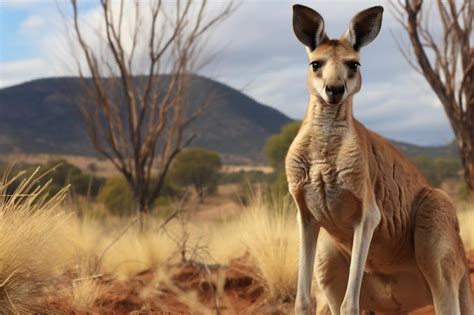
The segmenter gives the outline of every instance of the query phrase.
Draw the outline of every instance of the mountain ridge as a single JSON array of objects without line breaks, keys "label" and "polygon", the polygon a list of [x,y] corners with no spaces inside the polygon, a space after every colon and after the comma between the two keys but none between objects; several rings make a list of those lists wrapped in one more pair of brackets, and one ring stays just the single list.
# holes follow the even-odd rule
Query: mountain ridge
[{"label": "mountain ridge", "polygon": [[[0,154],[13,153],[36,153],[97,155],[87,136],[75,101],[81,94],[81,80],[76,77],[52,77],[30,81],[0,89]],[[217,151],[222,154],[226,162],[249,163],[262,163],[264,159],[262,149],[267,139],[272,135],[279,132],[282,126],[291,121],[289,117],[269,106],[260,103],[243,93],[220,82],[201,76],[194,75],[192,79],[189,92],[189,99],[200,100],[211,91],[218,96],[205,113],[197,119],[190,128],[194,131],[199,131],[199,135],[192,145]],[[408,156],[425,155],[433,157],[440,156],[451,156],[456,153],[454,145],[426,147],[395,141],[391,141]]]}]

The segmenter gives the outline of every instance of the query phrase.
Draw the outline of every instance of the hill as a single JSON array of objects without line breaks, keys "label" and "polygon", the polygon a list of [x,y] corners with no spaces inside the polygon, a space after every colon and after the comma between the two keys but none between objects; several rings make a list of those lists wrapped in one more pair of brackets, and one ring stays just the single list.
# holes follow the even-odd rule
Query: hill
[{"label": "hill", "polygon": [[[81,97],[81,82],[76,77],[41,79],[6,88],[0,89],[0,154],[25,153],[69,154],[76,155],[92,155],[96,154],[84,130],[82,120],[74,101]],[[198,102],[208,95],[213,95],[213,102],[199,119],[194,122],[191,129],[200,133],[193,145],[217,151],[222,154],[226,162],[241,163],[263,162],[262,148],[266,140],[273,134],[277,133],[284,124],[288,123],[291,119],[275,109],[257,102],[240,91],[213,80],[194,75],[189,93],[189,99]],[[400,142],[393,142],[409,156],[425,155],[430,157],[443,156],[454,156],[458,153],[453,145],[437,147],[423,147]]]},{"label": "hill", "polygon": [[[94,155],[95,153],[83,128],[83,123],[74,101],[81,95],[81,81],[77,78],[49,78],[37,80],[6,88],[0,90],[0,153],[38,153]],[[197,102],[212,94],[213,102],[202,115],[190,127],[200,133],[192,145],[218,151],[229,159],[249,159],[262,161],[263,156],[261,150],[267,138],[280,130],[281,126],[289,122],[290,118],[272,108],[259,103],[239,91],[218,82],[199,76],[194,76],[188,98]]]},{"label": "hill", "polygon": [[440,146],[420,146],[412,144],[391,140],[391,141],[395,146],[409,157],[425,156],[432,158],[438,157],[449,158],[458,158],[458,150],[456,144],[453,142],[449,144]]}]

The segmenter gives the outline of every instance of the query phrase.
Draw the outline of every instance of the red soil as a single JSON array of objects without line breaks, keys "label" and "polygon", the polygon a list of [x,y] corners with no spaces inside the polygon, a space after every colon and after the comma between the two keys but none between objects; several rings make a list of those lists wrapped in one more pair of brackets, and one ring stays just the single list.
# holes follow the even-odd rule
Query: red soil
[{"label": "red soil", "polygon": [[[293,308],[292,301],[277,301],[269,299],[264,285],[260,282],[248,256],[233,260],[228,266],[209,266],[188,262],[168,267],[168,281],[158,281],[160,276],[151,271],[145,271],[128,280],[121,280],[108,276],[101,276],[96,279],[101,288],[97,301],[92,308],[79,310],[73,306],[70,298],[59,292],[65,292],[70,289],[75,276],[71,273],[58,280],[46,295],[42,302],[49,311],[71,314],[111,313],[118,314],[188,314],[215,313],[217,303],[221,314],[291,314]],[[434,314],[432,306],[410,313],[414,315],[423,315]],[[470,251],[469,255],[471,272],[471,281],[474,285],[474,251]],[[195,294],[194,298],[184,298],[191,294]]]},{"label": "red soil", "polygon": [[[120,280],[105,276],[98,277],[97,282],[102,289],[96,302],[93,307],[86,310],[78,310],[73,306],[70,298],[63,294],[53,294],[69,289],[74,278],[73,274],[68,274],[62,279],[57,282],[44,299],[43,303],[50,311],[73,314],[102,313],[128,314],[132,312],[138,314],[193,314],[206,312],[215,313],[216,303],[218,303],[221,314],[246,314],[250,313],[287,314],[292,307],[291,303],[267,300],[264,286],[257,279],[256,273],[249,262],[248,256],[244,256],[231,262],[229,266],[206,266],[201,264],[188,262],[177,265],[169,266],[170,281],[156,282],[157,275],[152,271],[145,271],[128,280]],[[195,293],[195,299],[185,299],[186,293]]]}]

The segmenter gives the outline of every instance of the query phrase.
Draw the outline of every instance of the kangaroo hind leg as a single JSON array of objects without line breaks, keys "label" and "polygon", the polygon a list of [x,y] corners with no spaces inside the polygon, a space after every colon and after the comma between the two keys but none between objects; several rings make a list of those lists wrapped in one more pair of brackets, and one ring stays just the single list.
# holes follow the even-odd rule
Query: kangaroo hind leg
[{"label": "kangaroo hind leg", "polygon": [[430,289],[435,309],[437,315],[458,315],[462,314],[460,304],[460,289],[461,281],[467,270],[466,258],[462,242],[459,233],[459,225],[454,207],[448,196],[442,190],[432,189],[426,194],[419,205],[416,213],[414,237],[415,251],[416,260],[420,270],[424,277]]}]

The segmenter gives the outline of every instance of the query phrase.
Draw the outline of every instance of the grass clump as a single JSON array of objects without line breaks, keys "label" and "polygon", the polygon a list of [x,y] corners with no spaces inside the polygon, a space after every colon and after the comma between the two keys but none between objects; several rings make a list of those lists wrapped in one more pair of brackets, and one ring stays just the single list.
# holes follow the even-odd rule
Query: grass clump
[{"label": "grass clump", "polygon": [[467,203],[459,203],[458,207],[459,211],[457,213],[460,225],[460,234],[464,244],[466,250],[474,250],[474,204],[465,202]]},{"label": "grass clump", "polygon": [[79,219],[72,216],[63,229],[63,233],[67,239],[69,247],[65,249],[72,258],[76,260],[88,259],[94,261],[95,265],[87,276],[93,276],[99,273],[115,275],[121,279],[127,279],[147,270],[154,269],[167,261],[176,251],[174,243],[158,228],[160,221],[149,222],[149,226],[141,232],[136,219],[111,217],[107,222],[100,222],[90,219]]},{"label": "grass clump", "polygon": [[298,259],[298,236],[296,218],[296,211],[294,207],[293,202],[289,196],[285,194],[270,194],[266,196],[257,194],[249,207],[248,212],[242,219],[241,224],[241,237],[252,259],[254,260],[258,273],[267,289],[270,297],[275,299],[284,300],[290,299],[296,292],[297,265]]},{"label": "grass clump", "polygon": [[[56,208],[64,197],[66,189],[62,189],[52,196],[47,195],[49,182],[42,186],[36,184],[40,178],[38,169],[27,177],[23,172],[9,179],[5,178],[0,184],[0,313],[24,313],[40,311],[45,311],[38,305],[38,298],[49,279],[58,275],[64,265],[66,259],[61,253],[61,248],[58,235],[59,229],[66,216]],[[15,182],[20,184],[12,191],[9,186]]]}]

